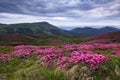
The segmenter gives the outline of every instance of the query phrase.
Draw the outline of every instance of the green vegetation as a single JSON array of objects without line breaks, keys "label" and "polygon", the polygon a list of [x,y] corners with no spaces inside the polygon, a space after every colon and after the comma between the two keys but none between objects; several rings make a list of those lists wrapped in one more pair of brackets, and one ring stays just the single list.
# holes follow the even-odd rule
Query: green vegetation
[{"label": "green vegetation", "polygon": [[73,36],[72,37],[76,36],[80,37],[78,36],[88,36],[86,37],[90,36],[88,37],[93,36],[95,36],[103,34],[110,32],[120,31],[120,29],[115,28],[110,26],[106,26],[102,28],[99,29],[95,28],[88,27],[82,28],[76,28],[69,31],[61,29],[47,22],[39,22],[35,23],[28,23],[12,24],[8,24],[10,25],[4,24],[0,24],[0,34],[41,34],[50,35],[65,36],[71,36],[69,37]]},{"label": "green vegetation", "polygon": [[60,72],[55,72],[55,69],[57,68],[50,68],[44,67],[39,63],[35,62],[40,58],[38,57],[28,56],[30,57],[28,57],[25,59],[19,58],[21,57],[15,58],[14,58],[10,61],[1,61],[0,64],[0,80],[66,80],[70,79],[70,77],[66,77],[68,76],[63,72],[62,71]]},{"label": "green vegetation", "polygon": [[[109,58],[109,61],[105,63],[100,63],[99,66],[100,68],[97,70],[93,70],[87,65],[89,64],[84,64],[80,62],[77,64],[72,64],[67,67],[66,69],[58,68],[55,63],[53,66],[49,67],[44,66],[42,62],[40,62],[40,58],[43,56],[33,56],[33,54],[30,55],[25,57],[23,56],[16,57],[12,55],[11,59],[6,59],[4,60],[0,59],[0,80],[86,80],[83,78],[87,77],[88,80],[119,80],[120,78],[120,56],[112,56],[109,53],[118,49],[120,49],[120,47],[116,48],[111,48],[107,49],[99,45],[100,46],[96,46],[94,49],[90,49],[88,52],[91,50],[92,51],[95,53],[99,53]],[[24,45],[43,46],[56,46],[59,48],[65,44],[81,44],[86,42],[90,42],[96,39],[89,39],[77,37],[63,37],[57,36],[39,35],[21,35],[15,34],[17,35],[1,35],[0,39],[1,41],[0,52],[0,56],[1,58],[1,54],[8,54],[6,53],[14,54],[9,52],[15,51],[14,50],[13,46],[24,44]],[[67,54],[65,54],[70,52],[72,51],[70,51],[63,54],[68,57],[71,55]],[[118,37],[117,40],[119,40]],[[85,48],[84,46],[83,50]],[[86,49],[85,52],[87,51]]]},{"label": "green vegetation", "polygon": [[[55,36],[41,35],[36,36],[34,35],[21,35],[15,34],[17,35],[12,34],[14,35],[0,35],[1,45],[6,45],[13,46],[22,44],[27,45],[37,45],[48,46],[62,44],[60,45],[65,44],[69,44],[69,43],[71,44],[76,43],[80,43],[88,41],[81,37],[76,38],[78,37],[75,38],[71,37],[67,37]],[[15,37],[18,36],[20,37]],[[44,37],[41,37],[42,36]]]},{"label": "green vegetation", "polygon": [[60,29],[57,27],[53,25],[48,23],[49,22],[40,22],[36,23],[28,23],[14,24],[10,24],[8,25],[4,24],[0,24],[0,34],[42,34],[51,35],[66,36],[70,36],[73,34],[71,32],[61,29]]},{"label": "green vegetation", "polygon": [[[74,80],[79,80],[82,73],[82,72],[81,72],[79,72],[83,66],[80,64],[79,63],[76,69],[74,74],[69,73],[69,75],[65,73],[70,70],[63,71],[61,70],[56,71],[56,67],[45,67],[41,65],[41,64],[37,62],[39,58],[40,57],[36,57],[30,56],[25,59],[20,58],[22,57],[14,58],[10,61],[1,61],[0,64],[0,80],[71,80],[75,75]],[[101,64],[101,68],[99,70],[95,71],[90,70],[90,72],[88,71],[89,76],[90,78],[94,77],[94,79],[92,80],[101,80],[101,78],[103,78],[102,80],[107,80],[107,77],[110,80],[119,80],[120,78],[120,74],[119,76],[120,70],[120,58],[116,57],[112,57],[110,62],[105,64]],[[84,73],[84,74],[88,72],[83,72]]]}]

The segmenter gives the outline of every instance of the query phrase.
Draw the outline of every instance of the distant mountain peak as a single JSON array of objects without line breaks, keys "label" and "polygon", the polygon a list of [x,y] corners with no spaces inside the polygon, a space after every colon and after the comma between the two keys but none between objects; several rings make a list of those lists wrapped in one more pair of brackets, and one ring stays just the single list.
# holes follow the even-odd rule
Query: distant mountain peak
[{"label": "distant mountain peak", "polygon": [[34,22],[34,24],[42,24],[40,23],[45,24],[51,24],[48,22],[45,21],[41,22]]}]

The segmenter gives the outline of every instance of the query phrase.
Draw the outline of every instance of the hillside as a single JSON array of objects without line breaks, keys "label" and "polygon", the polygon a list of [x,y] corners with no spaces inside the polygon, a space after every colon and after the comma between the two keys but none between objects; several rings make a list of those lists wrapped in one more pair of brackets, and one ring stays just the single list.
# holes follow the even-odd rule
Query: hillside
[{"label": "hillside", "polygon": [[104,34],[91,37],[84,38],[87,39],[85,40],[90,42],[87,42],[91,44],[96,43],[109,44],[114,43],[120,43],[120,31],[115,31],[117,32],[111,32]]},{"label": "hillside", "polygon": [[[0,35],[0,80],[119,80],[120,78],[120,42],[114,42],[107,39],[113,39],[116,35],[117,41],[120,37],[119,37],[120,32],[113,32],[115,33],[110,33],[99,36],[92,37],[88,39],[84,38],[64,37],[58,36],[42,35],[34,34],[36,35],[26,34],[4,34]],[[107,37],[112,36],[109,38]]]},{"label": "hillside", "polygon": [[[80,36],[84,37],[88,37],[95,36],[111,32],[118,31],[120,30],[120,29],[119,29],[112,27],[108,26],[101,28],[95,28],[87,27],[81,28],[77,28],[70,30],[63,30],[66,28],[58,28],[58,27],[51,24],[47,22],[39,22],[35,23],[28,23],[12,24],[7,25],[9,24],[0,24],[0,34],[41,34],[50,35],[65,36],[82,37]],[[68,29],[70,28],[68,27],[67,27]]]},{"label": "hillside", "polygon": [[112,41],[113,42],[120,42],[120,31],[115,31],[117,32],[112,32],[101,35],[95,36],[90,38],[93,39],[97,40],[104,39],[108,39]]},{"label": "hillside", "polygon": [[116,31],[119,31],[120,29],[115,28],[108,26],[106,27],[100,28],[100,29],[88,27],[82,28],[76,28],[71,30],[71,32],[75,33],[75,36],[94,36],[103,34]]},{"label": "hillside", "polygon": [[51,35],[66,36],[71,36],[70,32],[66,31],[67,30],[60,29],[53,25],[48,23],[49,22],[39,22],[37,23],[28,23],[14,24],[10,24],[8,25],[4,24],[0,24],[0,34],[44,34]]},{"label": "hillside", "polygon": [[75,37],[77,38],[73,37],[68,37],[64,36],[66,37],[62,36],[57,36],[42,34],[0,34],[0,45],[3,46],[9,45],[13,46],[18,45],[24,45],[22,44],[27,45],[40,45],[44,46],[42,45],[46,46],[47,44],[47,46],[52,45],[59,45],[57,44],[61,45],[67,43],[65,44],[70,43],[80,43],[85,41],[84,38],[80,37]]}]

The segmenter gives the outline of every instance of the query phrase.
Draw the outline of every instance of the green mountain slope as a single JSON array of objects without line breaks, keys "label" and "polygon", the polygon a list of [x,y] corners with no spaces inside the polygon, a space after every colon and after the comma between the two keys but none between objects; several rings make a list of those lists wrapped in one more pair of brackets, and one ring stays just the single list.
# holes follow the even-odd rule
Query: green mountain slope
[{"label": "green mountain slope", "polygon": [[120,31],[120,29],[119,29],[109,26],[98,29],[98,28],[85,27],[83,28],[76,28],[69,31],[62,29],[59,28],[47,22],[39,22],[35,23],[28,23],[12,24],[8,24],[10,25],[4,24],[0,24],[0,34],[40,34],[51,35],[64,36],[68,36],[81,37],[79,36],[86,37],[95,36],[103,34],[110,33],[108,32]]},{"label": "green mountain slope", "polygon": [[28,23],[14,24],[10,24],[8,25],[4,24],[0,24],[0,34],[46,34],[51,35],[66,36],[71,36],[70,32],[66,31],[67,30],[60,29],[53,25],[48,23],[49,22],[39,22],[37,23]]}]

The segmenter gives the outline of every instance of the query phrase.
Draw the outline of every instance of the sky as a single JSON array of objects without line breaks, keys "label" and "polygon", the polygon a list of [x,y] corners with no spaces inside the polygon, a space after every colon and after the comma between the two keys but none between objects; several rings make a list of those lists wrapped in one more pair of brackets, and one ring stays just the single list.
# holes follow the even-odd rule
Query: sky
[{"label": "sky", "polygon": [[46,21],[54,25],[59,26],[76,26],[93,25],[100,25],[98,26],[105,25],[109,25],[120,26],[120,0],[0,0],[0,23],[10,24],[17,23],[26,23],[39,22]]}]

